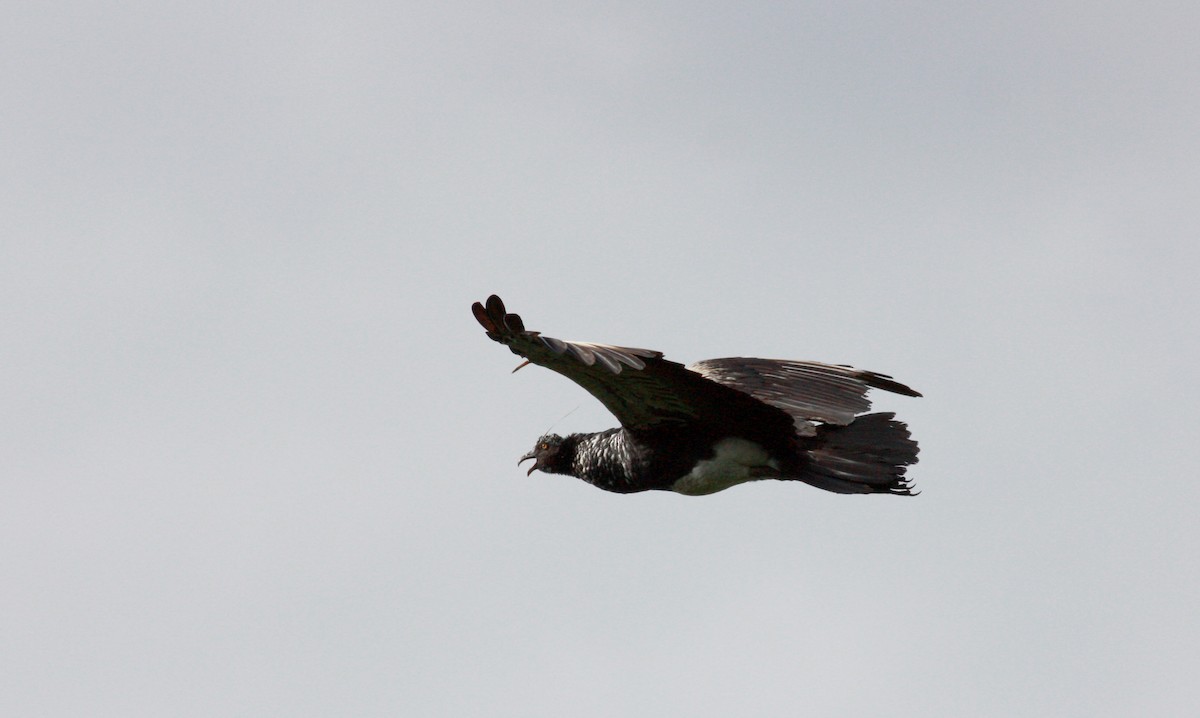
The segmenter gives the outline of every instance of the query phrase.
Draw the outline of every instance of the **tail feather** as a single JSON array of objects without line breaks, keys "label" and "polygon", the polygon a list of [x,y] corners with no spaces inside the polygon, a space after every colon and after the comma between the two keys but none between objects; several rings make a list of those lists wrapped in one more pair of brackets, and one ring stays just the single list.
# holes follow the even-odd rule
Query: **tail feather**
[{"label": "tail feather", "polygon": [[906,424],[894,420],[894,413],[875,413],[857,417],[853,422],[845,426],[823,425],[818,430],[819,447],[808,451],[809,462],[800,479],[818,488],[838,493],[884,493],[912,495],[911,481],[905,477],[906,467],[917,462],[918,444],[911,439]]}]

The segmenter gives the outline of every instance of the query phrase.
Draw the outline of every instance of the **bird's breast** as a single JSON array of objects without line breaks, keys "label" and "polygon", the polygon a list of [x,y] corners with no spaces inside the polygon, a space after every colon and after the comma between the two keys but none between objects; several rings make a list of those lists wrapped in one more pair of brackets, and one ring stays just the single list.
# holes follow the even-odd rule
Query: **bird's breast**
[{"label": "bird's breast", "polygon": [[699,461],[688,473],[675,481],[671,486],[671,490],[686,495],[704,495],[714,493],[747,481],[780,476],[779,465],[761,445],[746,439],[731,437],[720,440],[715,444],[713,458]]}]

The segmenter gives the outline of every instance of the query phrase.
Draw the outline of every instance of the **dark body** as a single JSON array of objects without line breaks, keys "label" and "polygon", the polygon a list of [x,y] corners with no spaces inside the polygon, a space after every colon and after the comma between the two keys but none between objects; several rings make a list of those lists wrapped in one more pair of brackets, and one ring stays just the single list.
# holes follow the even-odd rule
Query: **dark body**
[{"label": "dark body", "polygon": [[[700,431],[693,427],[675,426],[639,432],[617,428],[586,434],[573,434],[563,437],[560,452],[564,461],[570,459],[569,470],[553,472],[576,476],[600,488],[617,493],[632,493],[649,490],[673,490],[676,482],[690,473],[698,460],[715,459],[714,445],[736,433],[715,428]],[[772,455],[799,458],[802,454],[794,434],[773,436],[743,437],[759,445],[771,446],[768,450]],[[776,471],[763,467],[764,476],[799,475],[802,470],[798,459]],[[619,457],[619,461],[604,461],[607,455]]]}]

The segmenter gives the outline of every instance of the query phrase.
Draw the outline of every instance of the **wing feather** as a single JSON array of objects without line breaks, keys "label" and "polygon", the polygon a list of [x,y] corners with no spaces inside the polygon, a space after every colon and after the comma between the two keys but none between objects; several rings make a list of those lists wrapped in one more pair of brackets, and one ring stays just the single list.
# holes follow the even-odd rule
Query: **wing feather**
[{"label": "wing feather", "polygon": [[815,435],[815,422],[846,425],[871,407],[865,395],[873,387],[916,397],[920,394],[882,374],[813,362],[736,358],[706,360],[687,367],[663,358],[661,351],[563,340],[527,330],[519,315],[507,312],[500,298],[492,294],[484,305],[476,301],[471,310],[490,338],[509,347],[512,352],[571,379],[601,401],[627,429],[648,430],[670,424],[702,423],[714,427],[740,426],[791,427],[803,436]]},{"label": "wing feather", "polygon": [[871,402],[865,397],[869,389],[876,388],[919,398],[919,393],[885,375],[844,366],[812,362],[747,358],[724,358],[701,361],[687,368],[707,378],[746,393],[790,413],[799,428],[813,421],[842,425],[849,424],[857,415],[870,409]]},{"label": "wing feather", "polygon": [[627,429],[648,429],[665,424],[711,420],[721,414],[720,404],[737,394],[686,369],[683,365],[665,360],[659,351],[586,342],[571,342],[526,330],[520,317],[506,311],[502,301],[493,294],[485,304],[475,303],[472,308],[473,314],[491,339],[506,345],[515,353],[534,363],[555,371],[574,381],[599,399]]}]

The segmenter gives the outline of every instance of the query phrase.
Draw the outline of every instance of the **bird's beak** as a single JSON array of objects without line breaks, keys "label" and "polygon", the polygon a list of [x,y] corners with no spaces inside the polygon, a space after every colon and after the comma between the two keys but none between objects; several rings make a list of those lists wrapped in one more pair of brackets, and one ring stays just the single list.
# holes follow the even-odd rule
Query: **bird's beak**
[{"label": "bird's beak", "polygon": [[539,468],[538,464],[536,460],[536,451],[531,451],[521,457],[518,462],[518,466],[525,461],[530,459],[534,459],[535,461],[534,465],[527,471],[527,476],[531,475],[533,471]]}]

